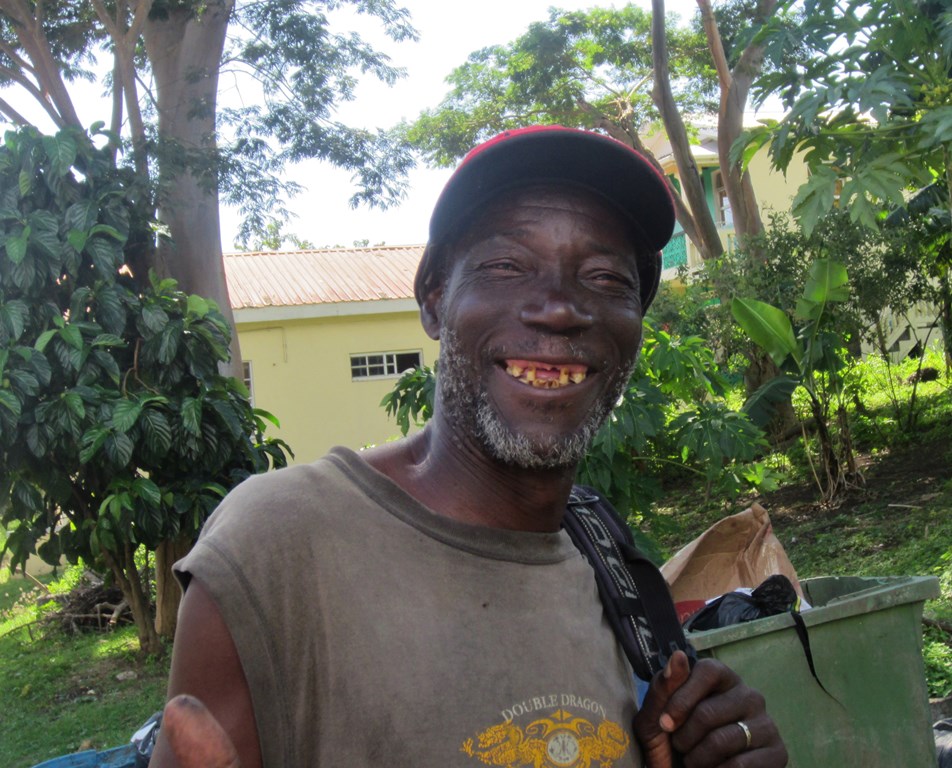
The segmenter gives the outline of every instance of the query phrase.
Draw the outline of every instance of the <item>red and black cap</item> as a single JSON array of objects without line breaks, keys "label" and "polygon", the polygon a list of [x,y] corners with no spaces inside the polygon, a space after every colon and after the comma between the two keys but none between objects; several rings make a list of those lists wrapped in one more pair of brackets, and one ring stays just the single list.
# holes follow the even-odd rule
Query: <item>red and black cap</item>
[{"label": "red and black cap", "polygon": [[471,214],[506,189],[533,183],[565,183],[590,190],[613,204],[632,226],[645,252],[639,256],[638,266],[643,310],[652,302],[660,280],[661,250],[671,237],[675,220],[674,209],[668,185],[657,170],[640,154],[621,142],[594,132],[552,125],[509,130],[477,146],[466,155],[441,192],[430,220],[429,243],[417,274],[417,297],[422,299],[422,289],[433,277],[437,247],[459,232],[460,227]]}]

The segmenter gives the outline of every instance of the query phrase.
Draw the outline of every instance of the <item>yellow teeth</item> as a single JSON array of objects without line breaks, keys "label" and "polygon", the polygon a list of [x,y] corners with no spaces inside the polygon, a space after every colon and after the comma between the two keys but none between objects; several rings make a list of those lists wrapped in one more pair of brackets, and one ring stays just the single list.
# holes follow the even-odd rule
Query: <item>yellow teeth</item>
[{"label": "yellow teeth", "polygon": [[[566,367],[559,368],[557,377],[554,373],[544,376],[538,376],[536,367],[531,366],[509,365],[506,369],[507,373],[525,384],[538,388],[558,388],[567,386],[571,383],[578,384],[585,380],[587,373],[583,371],[571,371]],[[544,369],[548,372],[551,369]]]}]

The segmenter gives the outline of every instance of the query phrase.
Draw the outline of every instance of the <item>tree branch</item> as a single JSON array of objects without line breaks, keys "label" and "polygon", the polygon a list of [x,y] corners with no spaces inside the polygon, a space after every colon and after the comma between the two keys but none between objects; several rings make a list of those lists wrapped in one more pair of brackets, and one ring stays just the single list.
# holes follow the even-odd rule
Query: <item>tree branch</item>
[{"label": "tree branch", "polygon": [[34,73],[44,97],[39,101],[52,116],[51,107],[47,105],[47,99],[57,114],[53,119],[60,128],[70,124],[81,128],[80,121],[61,76],[61,72],[54,59],[42,26],[44,14],[44,2],[37,2],[31,10],[26,0],[3,0],[0,7],[13,21],[19,43],[31,61],[34,68]]},{"label": "tree branch", "polygon": [[732,77],[710,0],[696,0],[700,13],[702,26],[719,80],[721,92],[725,92],[730,88]]},{"label": "tree branch", "polygon": [[19,56],[14,47],[10,45],[7,41],[0,39],[0,50],[11,59],[16,66],[28,72],[35,77],[36,74],[34,69],[28,61]]},{"label": "tree branch", "polygon": [[7,116],[10,121],[20,126],[27,126],[31,124],[29,121],[18,112],[7,102],[4,99],[0,98],[0,112]]},{"label": "tree branch", "polygon": [[[27,91],[44,110],[58,127],[64,127],[61,115],[57,112],[55,107],[37,85],[25,76],[22,72],[5,67],[0,66],[0,74],[8,78],[17,84],[17,86]],[[31,66],[28,71],[36,73]],[[28,120],[25,124],[29,124]]]},{"label": "tree branch", "polygon": [[[677,209],[686,220],[678,219],[687,233],[691,227],[695,234],[691,239],[698,248],[704,260],[719,256],[723,251],[719,232],[709,211],[699,171],[691,151],[686,129],[674,98],[670,83],[665,24],[665,10],[663,0],[652,0],[652,53],[655,75],[653,99],[661,115],[678,171],[687,205]],[[685,223],[688,217],[692,220],[691,225]]]}]

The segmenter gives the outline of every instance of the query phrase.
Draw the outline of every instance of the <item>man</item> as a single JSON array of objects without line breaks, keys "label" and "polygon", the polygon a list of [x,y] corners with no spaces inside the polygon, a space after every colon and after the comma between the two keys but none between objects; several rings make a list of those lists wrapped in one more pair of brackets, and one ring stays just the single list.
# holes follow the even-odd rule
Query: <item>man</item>
[{"label": "man", "polygon": [[659,285],[660,250],[673,232],[673,209],[665,184],[643,158],[616,141],[591,133],[556,127],[533,127],[504,134],[471,151],[448,183],[432,213],[429,242],[414,283],[424,329],[442,343],[434,418],[420,434],[358,454],[338,448],[319,462],[250,479],[225,500],[179,569],[185,587],[169,687],[171,700],[153,765],[288,766],[581,766],[669,768],[679,751],[686,765],[767,768],[786,765],[786,752],[761,698],[716,661],[702,660],[692,669],[679,651],[652,684],[636,716],[632,673],[605,619],[590,570],[560,527],[578,462],[627,383],[641,343],[642,315]]}]

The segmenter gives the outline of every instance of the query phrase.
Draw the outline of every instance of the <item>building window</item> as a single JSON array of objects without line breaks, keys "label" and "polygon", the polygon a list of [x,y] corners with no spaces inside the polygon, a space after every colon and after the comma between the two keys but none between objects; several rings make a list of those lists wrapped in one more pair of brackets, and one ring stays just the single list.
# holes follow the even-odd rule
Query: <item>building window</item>
[{"label": "building window", "polygon": [[733,219],[730,201],[728,197],[726,188],[723,176],[720,170],[715,170],[712,177],[714,193],[715,214],[718,225],[724,227],[729,227],[733,226]]},{"label": "building window", "polygon": [[252,361],[242,361],[242,376],[243,382],[248,391],[250,404],[254,407],[255,404]]},{"label": "building window", "polygon": [[350,356],[352,380],[391,377],[398,376],[408,369],[422,366],[422,354],[419,350],[411,352],[393,352],[358,354]]}]

